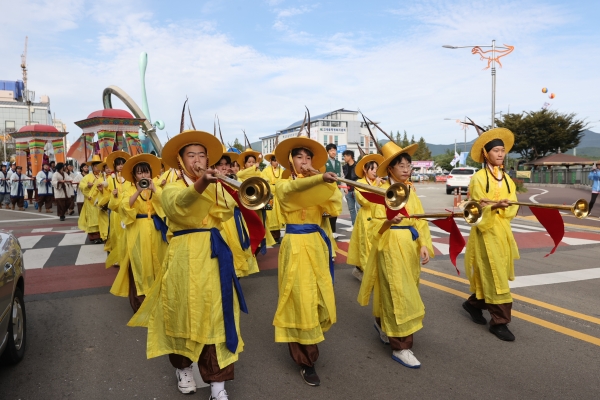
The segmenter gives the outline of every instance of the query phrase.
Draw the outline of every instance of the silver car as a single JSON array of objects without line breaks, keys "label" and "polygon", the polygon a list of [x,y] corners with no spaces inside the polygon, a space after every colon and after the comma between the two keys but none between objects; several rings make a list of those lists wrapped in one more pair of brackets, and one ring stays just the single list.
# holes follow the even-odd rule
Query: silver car
[{"label": "silver car", "polygon": [[10,233],[0,230],[0,353],[2,361],[12,364],[18,363],[24,356],[26,340],[26,317],[24,299],[24,285],[25,275],[22,252],[18,240]]}]

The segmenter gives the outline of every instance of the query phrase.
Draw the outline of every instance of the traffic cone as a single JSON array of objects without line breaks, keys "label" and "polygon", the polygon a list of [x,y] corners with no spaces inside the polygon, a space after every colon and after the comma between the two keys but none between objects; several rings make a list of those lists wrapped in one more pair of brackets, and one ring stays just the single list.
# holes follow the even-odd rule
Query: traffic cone
[{"label": "traffic cone", "polygon": [[458,205],[458,193],[459,189],[456,189],[454,196],[454,205],[452,206],[457,207]]}]

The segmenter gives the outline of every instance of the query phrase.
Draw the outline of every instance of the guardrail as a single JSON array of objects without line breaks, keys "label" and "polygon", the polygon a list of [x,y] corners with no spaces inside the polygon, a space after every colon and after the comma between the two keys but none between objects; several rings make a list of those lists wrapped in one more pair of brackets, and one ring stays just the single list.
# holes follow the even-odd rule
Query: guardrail
[{"label": "guardrail", "polygon": [[576,184],[590,186],[593,182],[587,178],[592,169],[590,166],[582,169],[579,168],[575,169],[552,169],[544,171],[526,171],[530,173],[530,177],[519,176],[519,172],[526,172],[524,171],[518,171],[517,175],[519,179],[523,179],[525,183],[554,184]]}]

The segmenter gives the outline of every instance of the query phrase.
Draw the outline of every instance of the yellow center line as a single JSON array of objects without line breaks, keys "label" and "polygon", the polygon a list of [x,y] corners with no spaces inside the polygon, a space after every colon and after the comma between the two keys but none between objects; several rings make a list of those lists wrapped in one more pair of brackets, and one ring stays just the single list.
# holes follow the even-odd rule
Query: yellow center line
[{"label": "yellow center line", "polygon": [[[532,304],[544,308],[566,315],[600,325],[600,318],[598,318],[567,309],[517,294],[511,293],[512,297],[517,300]],[[421,270],[426,273],[459,282],[469,284],[469,281],[463,278],[440,272],[427,268],[422,268]]]},{"label": "yellow center line", "polygon": [[[518,311],[513,310],[512,315],[532,323],[577,339],[599,346],[600,346],[600,338],[599,338],[571,329],[565,327]],[[435,283],[426,280],[420,279],[420,283],[427,286],[452,294],[465,299],[469,298],[469,294]]]}]

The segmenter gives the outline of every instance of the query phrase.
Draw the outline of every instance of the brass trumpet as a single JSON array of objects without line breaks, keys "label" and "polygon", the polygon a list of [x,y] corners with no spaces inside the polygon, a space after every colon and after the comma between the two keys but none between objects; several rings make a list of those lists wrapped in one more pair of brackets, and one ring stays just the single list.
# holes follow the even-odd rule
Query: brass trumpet
[{"label": "brass trumpet", "polygon": [[478,202],[474,201],[469,201],[463,204],[463,209],[462,213],[434,213],[416,214],[408,216],[407,218],[416,218],[420,219],[429,218],[446,218],[450,217],[457,218],[464,218],[466,222],[470,225],[477,225],[481,221],[483,212],[483,208]]},{"label": "brass trumpet", "polygon": [[216,173],[214,176],[229,186],[238,191],[238,196],[241,203],[247,208],[251,210],[258,210],[264,208],[269,202],[272,196],[270,186],[263,178],[257,177],[251,177],[242,182],[238,181],[220,173]]},{"label": "brass trumpet", "polygon": [[[399,182],[393,184],[386,189],[384,189],[369,185],[356,182],[349,179],[338,177],[337,180],[358,189],[383,196],[387,207],[392,210],[399,210],[405,207],[408,201],[410,195],[410,191],[407,185]],[[313,175],[322,174],[321,172],[313,168],[308,168],[307,171],[313,173]]]},{"label": "brass trumpet", "polygon": [[580,199],[570,205],[546,204],[519,202],[509,201],[508,203],[511,205],[527,206],[532,207],[550,209],[565,210],[569,211],[576,217],[580,219],[586,218],[589,214],[589,204],[587,200],[583,199]]},{"label": "brass trumpet", "polygon": [[145,189],[149,188],[151,183],[151,180],[147,178],[142,178],[138,183],[140,188]]}]

